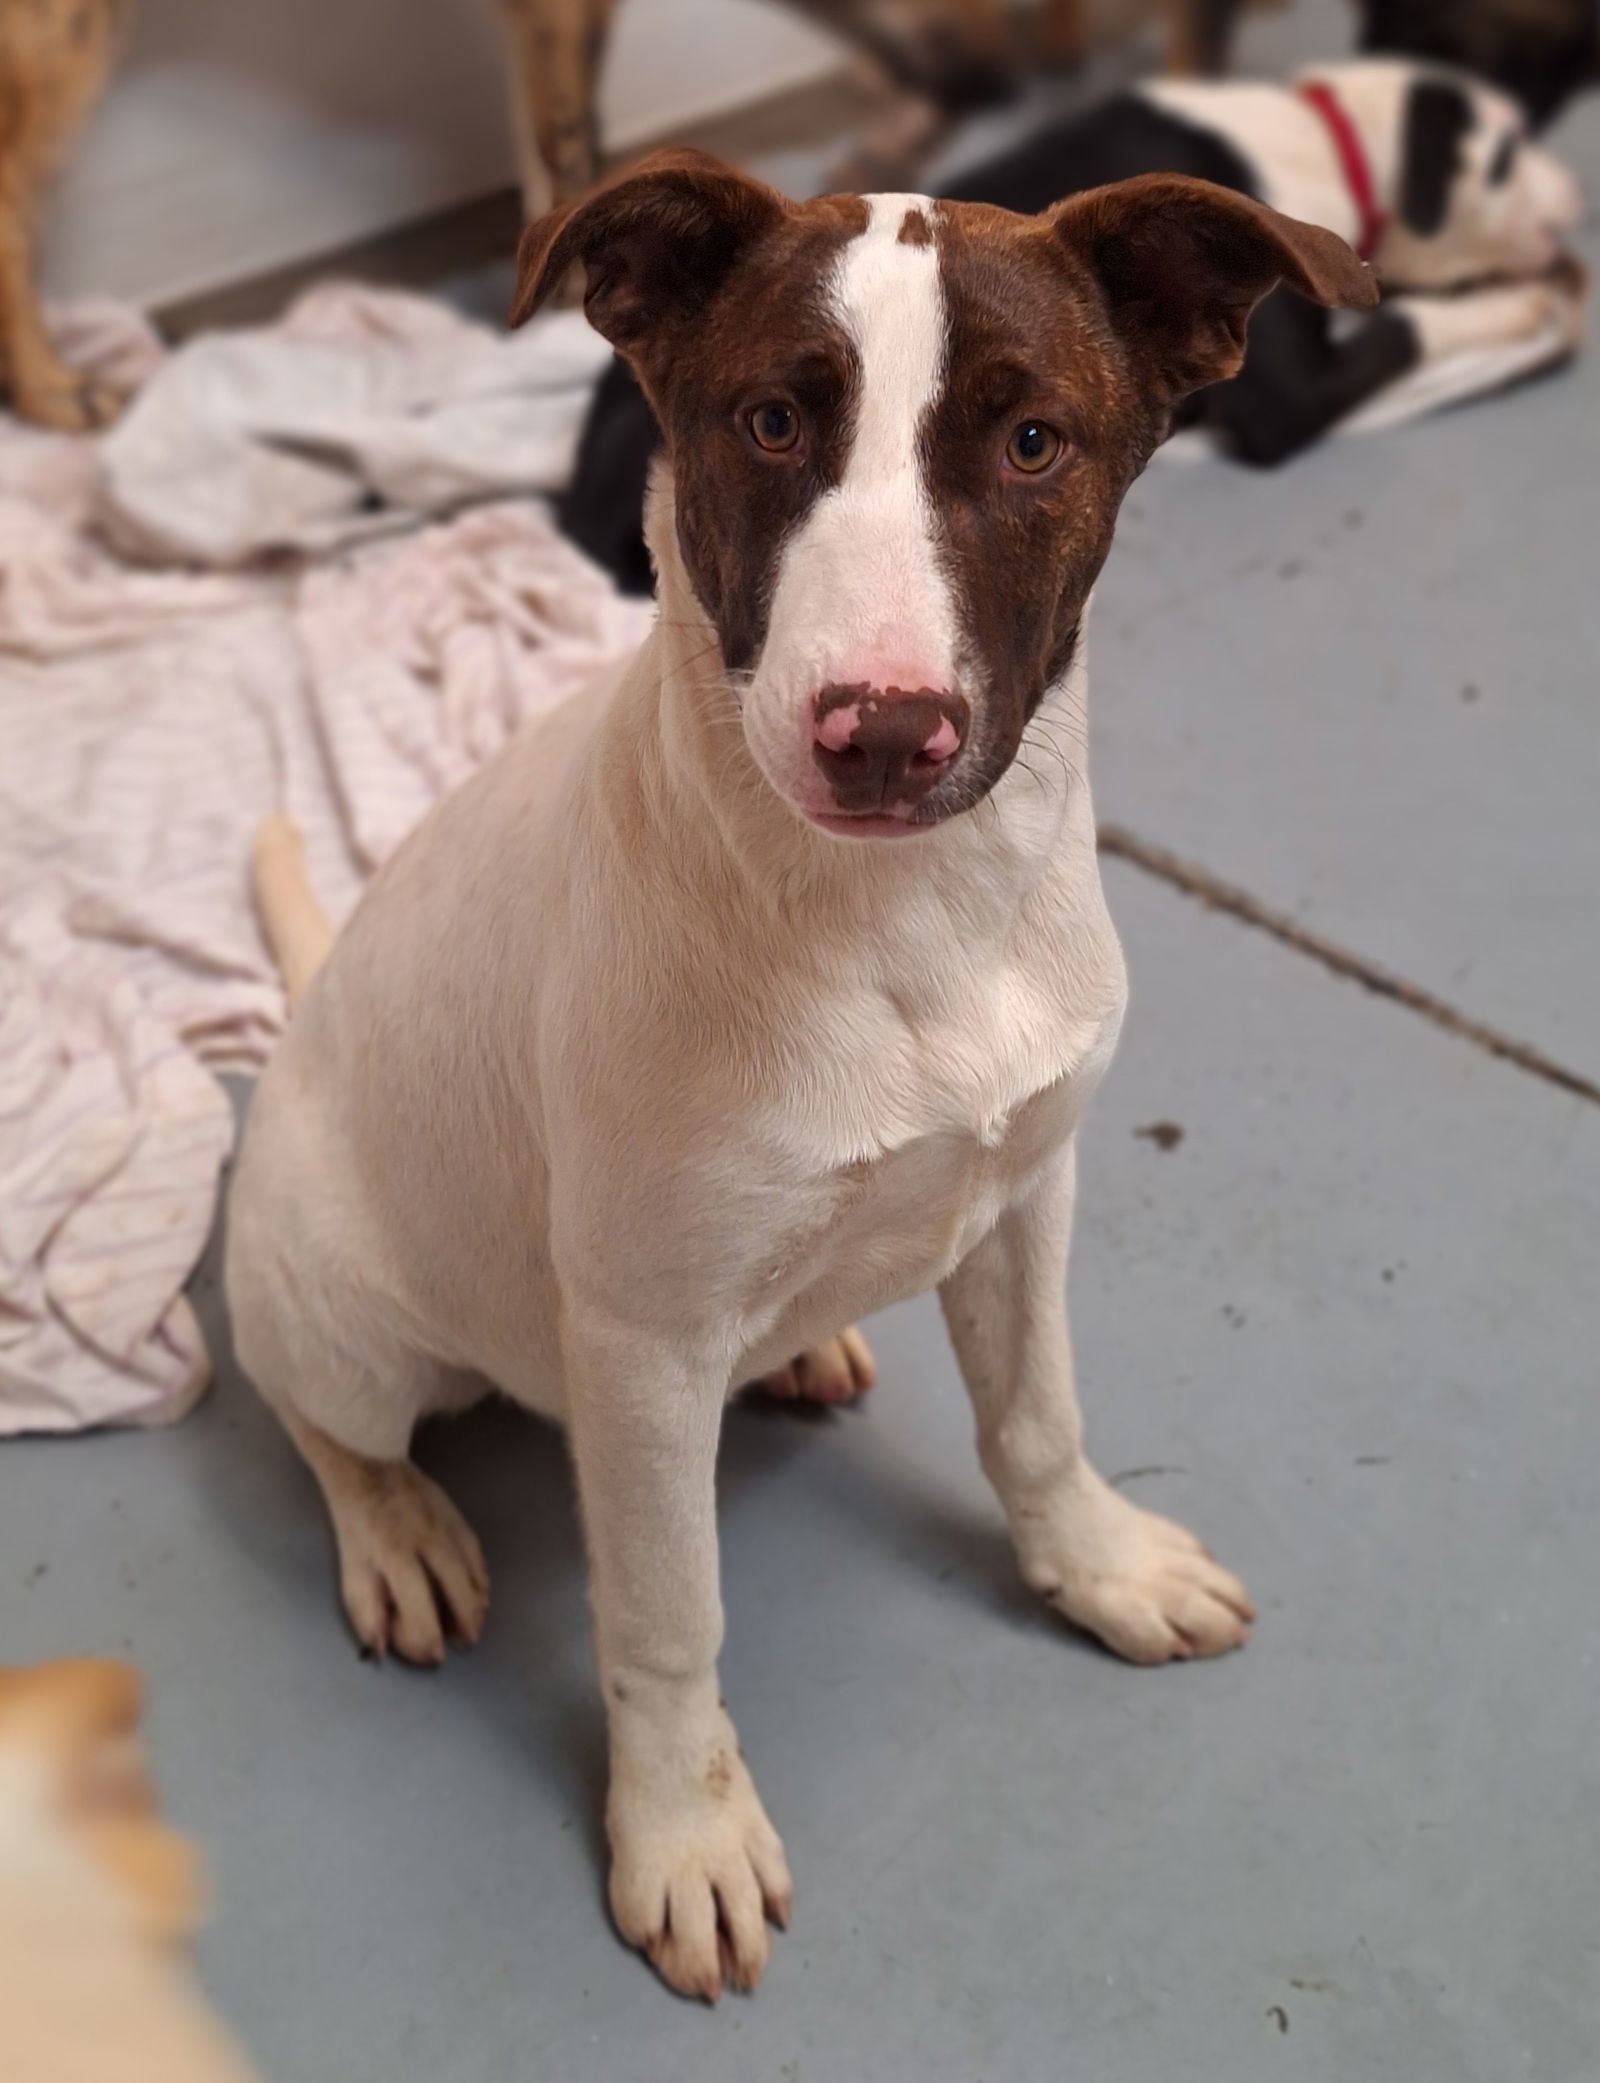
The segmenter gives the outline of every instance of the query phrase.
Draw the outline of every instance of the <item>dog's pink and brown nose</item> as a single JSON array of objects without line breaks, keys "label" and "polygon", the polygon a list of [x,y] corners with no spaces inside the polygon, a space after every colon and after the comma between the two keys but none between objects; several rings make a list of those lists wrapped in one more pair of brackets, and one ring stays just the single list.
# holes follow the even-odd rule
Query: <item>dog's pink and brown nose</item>
[{"label": "dog's pink and brown nose", "polygon": [[948,769],[965,740],[970,721],[970,704],[959,692],[922,687],[913,691],[857,685],[829,687],[815,698],[813,756],[841,812],[863,814],[890,813],[920,803]]}]

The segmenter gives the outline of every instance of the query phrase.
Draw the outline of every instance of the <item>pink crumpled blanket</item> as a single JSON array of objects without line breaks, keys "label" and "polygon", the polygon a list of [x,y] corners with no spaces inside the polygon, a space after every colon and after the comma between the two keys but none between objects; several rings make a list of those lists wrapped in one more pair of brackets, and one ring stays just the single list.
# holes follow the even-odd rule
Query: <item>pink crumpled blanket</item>
[{"label": "pink crumpled blanket", "polygon": [[[250,839],[266,812],[282,804],[305,833],[312,875],[335,917],[431,803],[495,752],[512,732],[638,644],[651,619],[561,538],[537,501],[502,500],[328,557],[218,572],[130,567],[109,549],[95,525],[104,492],[94,441],[42,433],[0,420],[0,1434],[169,1421],[189,1409],[209,1379],[203,1339],[181,1292],[211,1226],[220,1169],[231,1147],[232,1115],[215,1070],[262,1065],[285,1018],[280,982],[255,922],[246,870]],[[72,351],[130,377],[161,354],[136,322],[99,313]],[[391,367],[414,319],[422,353],[440,359],[440,322],[483,333],[416,299],[394,297],[383,336]],[[352,339],[373,334],[374,292],[351,292]],[[318,335],[339,338],[337,294],[318,291]]]}]

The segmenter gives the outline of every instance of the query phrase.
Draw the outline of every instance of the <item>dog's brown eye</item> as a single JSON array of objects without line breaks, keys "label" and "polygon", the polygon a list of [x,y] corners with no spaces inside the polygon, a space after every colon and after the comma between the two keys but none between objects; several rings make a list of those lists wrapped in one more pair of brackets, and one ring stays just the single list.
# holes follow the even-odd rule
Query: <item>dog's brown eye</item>
[{"label": "dog's brown eye", "polygon": [[777,402],[768,402],[756,407],[749,416],[750,432],[757,445],[767,453],[780,454],[792,449],[799,440],[800,422],[797,412],[789,405]]},{"label": "dog's brown eye", "polygon": [[1026,474],[1037,474],[1049,468],[1061,454],[1064,445],[1060,436],[1052,427],[1042,421],[1030,420],[1019,425],[1012,433],[1005,452],[1007,463],[1016,471]]}]

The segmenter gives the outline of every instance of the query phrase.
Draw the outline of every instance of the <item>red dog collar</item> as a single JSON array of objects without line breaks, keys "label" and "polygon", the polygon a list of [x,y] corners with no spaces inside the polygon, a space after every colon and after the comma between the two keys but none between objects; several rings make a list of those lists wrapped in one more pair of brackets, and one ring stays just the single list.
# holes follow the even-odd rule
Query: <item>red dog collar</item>
[{"label": "red dog collar", "polygon": [[1300,83],[1297,90],[1301,98],[1320,115],[1329,133],[1358,216],[1360,233],[1354,249],[1362,260],[1371,263],[1386,230],[1389,217],[1377,202],[1371,166],[1363,143],[1347,111],[1327,83],[1312,80]]}]

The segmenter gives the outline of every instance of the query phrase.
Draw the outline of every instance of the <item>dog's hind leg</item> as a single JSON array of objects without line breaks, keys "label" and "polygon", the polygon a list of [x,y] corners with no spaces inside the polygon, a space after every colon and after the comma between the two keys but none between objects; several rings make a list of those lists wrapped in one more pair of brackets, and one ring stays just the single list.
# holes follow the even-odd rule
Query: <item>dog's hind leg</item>
[{"label": "dog's hind leg", "polygon": [[407,1459],[380,1461],[355,1454],[291,1409],[279,1405],[279,1415],[315,1477],[327,1504],[337,1546],[342,1600],[349,1622],[365,1654],[380,1659],[390,1650],[413,1664],[432,1665],[442,1661],[449,1641],[476,1643],[488,1610],[489,1578],[481,1547],[470,1526],[446,1494]]},{"label": "dog's hind leg", "polygon": [[[283,1120],[274,1117],[269,1134],[252,1119],[236,1172],[227,1233],[225,1278],[236,1355],[247,1376],[280,1420],[318,1483],[332,1521],[343,1605],[363,1651],[378,1658],[391,1650],[412,1663],[438,1664],[450,1640],[476,1641],[488,1606],[488,1577],[479,1543],[453,1503],[408,1459],[414,1427],[430,1412],[462,1408],[483,1390],[403,1342],[360,1281],[340,1277],[338,1241],[330,1230],[308,1238],[305,1217],[275,1206],[273,1168],[289,1144]],[[296,1204],[327,1207],[333,1192],[312,1168]],[[273,1066],[255,1104],[271,1106]]]},{"label": "dog's hind leg", "polygon": [[[236,1351],[247,1373],[284,1425],[319,1484],[333,1524],[344,1608],[364,1652],[380,1658],[390,1649],[413,1663],[437,1664],[449,1640],[476,1641],[488,1607],[488,1576],[478,1539],[447,1496],[407,1459],[413,1428],[422,1415],[475,1400],[477,1389],[405,1344],[364,1299],[359,1281],[339,1282],[338,1224],[329,1218],[339,1194],[319,1168],[314,1135],[287,1179],[275,1175],[290,1153],[292,1114],[246,1137],[230,1202],[226,1278]],[[309,883],[300,833],[277,812],[258,831],[251,862],[263,928],[282,969],[291,1006],[297,1008],[332,944],[333,931]],[[317,1206],[328,1229],[308,1250],[295,1210]],[[269,1110],[275,1102],[270,1071],[254,1105]]]},{"label": "dog's hind leg", "polygon": [[785,1366],[767,1375],[752,1385],[756,1392],[771,1399],[833,1405],[856,1401],[877,1383],[876,1361],[861,1331],[852,1326],[824,1344],[799,1354]]},{"label": "dog's hind leg", "polygon": [[[329,1317],[342,1306],[326,1277],[306,1269],[262,1279],[270,1253],[252,1235],[248,1203],[229,1219],[227,1286],[236,1350],[243,1369],[280,1420],[318,1483],[332,1521],[343,1607],[363,1652],[379,1659],[391,1650],[412,1664],[437,1665],[450,1642],[475,1643],[488,1607],[489,1579],[480,1544],[453,1502],[408,1459],[413,1428],[429,1412],[462,1408],[482,1390],[367,1323],[362,1343],[318,1332],[316,1310]],[[353,1322],[359,1305],[346,1296],[343,1311]]]}]

